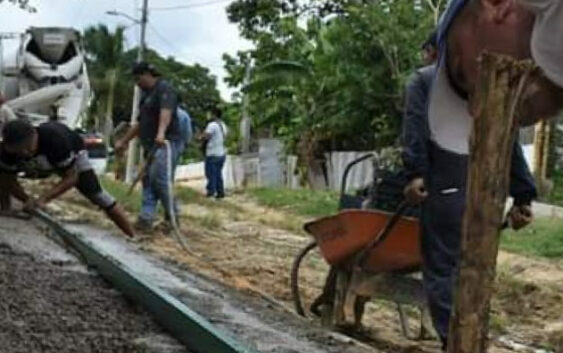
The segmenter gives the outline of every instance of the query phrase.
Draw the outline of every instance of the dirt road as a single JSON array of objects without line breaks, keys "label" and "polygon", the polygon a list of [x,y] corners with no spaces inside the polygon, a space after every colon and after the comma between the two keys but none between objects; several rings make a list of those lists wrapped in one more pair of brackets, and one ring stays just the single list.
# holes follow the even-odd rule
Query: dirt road
[{"label": "dirt road", "polygon": [[[238,194],[216,204],[187,203],[182,210],[182,230],[188,237],[192,250],[207,260],[203,261],[185,253],[171,237],[157,236],[143,244],[144,249],[162,258],[185,265],[192,271],[212,277],[240,291],[256,292],[282,303],[288,311],[292,310],[289,283],[290,266],[295,255],[310,239],[300,231],[298,225],[302,224],[306,219],[297,215],[261,207],[248,197]],[[563,353],[563,280],[563,263],[543,260],[502,253],[499,259],[499,273],[496,296],[493,302],[491,323],[492,331],[493,353],[514,352],[550,352]],[[401,334],[398,316],[392,302],[376,301],[368,304],[364,322],[366,329],[362,339],[380,350],[398,352],[438,352],[438,344],[434,341],[416,341],[405,339]],[[324,262],[317,253],[308,258],[303,267],[301,278],[302,295],[307,305],[320,293],[327,268]],[[100,226],[100,218],[84,208],[76,208],[73,215],[66,215],[71,219],[90,219]],[[413,327],[418,323],[413,310],[411,322]],[[81,204],[75,197],[69,199],[74,205]]]}]

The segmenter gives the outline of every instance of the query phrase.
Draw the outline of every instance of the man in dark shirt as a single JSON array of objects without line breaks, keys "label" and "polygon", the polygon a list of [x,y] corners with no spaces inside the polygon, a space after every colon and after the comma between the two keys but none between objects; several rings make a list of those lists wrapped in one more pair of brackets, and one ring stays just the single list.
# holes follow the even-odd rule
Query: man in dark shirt
[{"label": "man in dark shirt", "polygon": [[[422,234],[421,249],[423,260],[423,275],[424,285],[434,326],[443,344],[444,351],[446,347],[452,299],[453,286],[460,255],[462,221],[465,207],[468,155],[450,151],[442,147],[436,142],[429,126],[429,103],[437,72],[436,64],[417,70],[407,84],[403,126],[403,158],[408,184],[404,191],[406,200],[411,204],[422,204],[421,221]],[[510,195],[514,197],[514,204],[508,216],[514,229],[522,228],[531,221],[530,203],[537,196],[534,181],[526,162],[520,145],[517,140],[514,145],[510,175]],[[455,118],[454,114],[448,118]]]},{"label": "man in dark shirt", "polygon": [[162,79],[157,71],[152,65],[145,62],[139,62],[134,65],[132,72],[136,82],[143,92],[140,104],[139,123],[131,128],[122,139],[116,142],[115,149],[120,154],[132,138],[139,136],[144,152],[150,163],[143,178],[142,208],[135,227],[141,231],[150,231],[156,215],[157,207],[159,200],[165,210],[166,219],[170,221],[172,216],[177,220],[177,206],[173,198],[172,187],[176,165],[184,146],[177,116],[177,108],[178,102],[177,95],[172,87],[166,80]]},{"label": "man in dark shirt", "polygon": [[[24,203],[24,210],[30,211],[37,208],[41,208],[70,189],[74,187],[94,204],[103,209],[110,219],[128,236],[133,237],[134,232],[123,210],[109,194],[103,190],[91,165],[82,139],[79,134],[71,130],[65,125],[55,121],[44,123],[36,128],[26,121],[20,119],[9,122],[4,126],[2,148],[0,155],[0,165],[4,171],[10,175],[6,187],[12,195]],[[26,193],[17,179],[18,173],[41,175],[57,174],[61,176],[61,180],[37,199],[30,196]]]}]

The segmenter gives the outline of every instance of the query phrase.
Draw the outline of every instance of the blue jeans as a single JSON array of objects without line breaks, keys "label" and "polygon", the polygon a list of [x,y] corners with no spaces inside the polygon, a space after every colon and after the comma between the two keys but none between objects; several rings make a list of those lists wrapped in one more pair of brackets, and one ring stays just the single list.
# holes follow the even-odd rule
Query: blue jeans
[{"label": "blue jeans", "polygon": [[226,156],[207,156],[205,159],[205,175],[208,181],[207,186],[207,196],[224,197],[224,186],[223,182],[222,171],[226,158]]},{"label": "blue jeans", "polygon": [[[168,220],[172,214],[176,217],[178,209],[173,193],[170,192],[173,187],[175,172],[178,160],[184,149],[184,142],[176,141],[170,141],[171,163],[171,168],[170,175],[168,175],[168,157],[167,148],[164,146],[157,149],[150,165],[142,180],[142,204],[141,211],[139,218],[151,224],[156,217],[158,202],[160,201],[164,209]],[[168,187],[171,182],[172,188]],[[172,210],[170,204],[174,205]]]}]

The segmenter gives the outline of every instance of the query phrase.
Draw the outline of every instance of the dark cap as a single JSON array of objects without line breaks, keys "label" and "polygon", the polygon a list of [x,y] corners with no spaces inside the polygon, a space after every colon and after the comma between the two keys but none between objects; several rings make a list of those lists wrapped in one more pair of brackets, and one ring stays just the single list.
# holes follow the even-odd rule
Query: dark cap
[{"label": "dark cap", "polygon": [[35,129],[32,124],[23,119],[17,119],[8,122],[4,125],[2,133],[4,145],[11,146],[18,146],[28,142],[33,135]]},{"label": "dark cap", "polygon": [[135,76],[145,74],[145,73],[149,73],[154,76],[159,76],[159,74],[154,65],[144,61],[140,61],[142,62],[138,62],[134,63],[133,68],[132,66],[131,74]]}]

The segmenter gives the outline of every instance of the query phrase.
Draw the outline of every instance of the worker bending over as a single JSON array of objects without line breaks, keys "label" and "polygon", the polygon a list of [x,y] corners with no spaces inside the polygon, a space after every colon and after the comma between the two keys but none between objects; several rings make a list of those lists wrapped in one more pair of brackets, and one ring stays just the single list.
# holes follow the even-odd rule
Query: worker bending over
[{"label": "worker bending over", "polygon": [[[55,121],[47,122],[35,127],[23,119],[16,119],[5,124],[2,134],[3,138],[2,147],[0,151],[0,166],[9,176],[5,182],[5,186],[13,196],[23,202],[25,211],[31,211],[41,208],[73,187],[93,203],[103,209],[108,216],[127,236],[134,237],[133,229],[126,216],[124,211],[117,203],[113,197],[103,190],[90,162],[82,139],[78,133],[69,129],[66,125]],[[34,198],[26,193],[17,178],[19,172],[30,173],[36,173],[44,175],[58,174],[62,179],[53,187],[44,193],[38,198]]]}]

